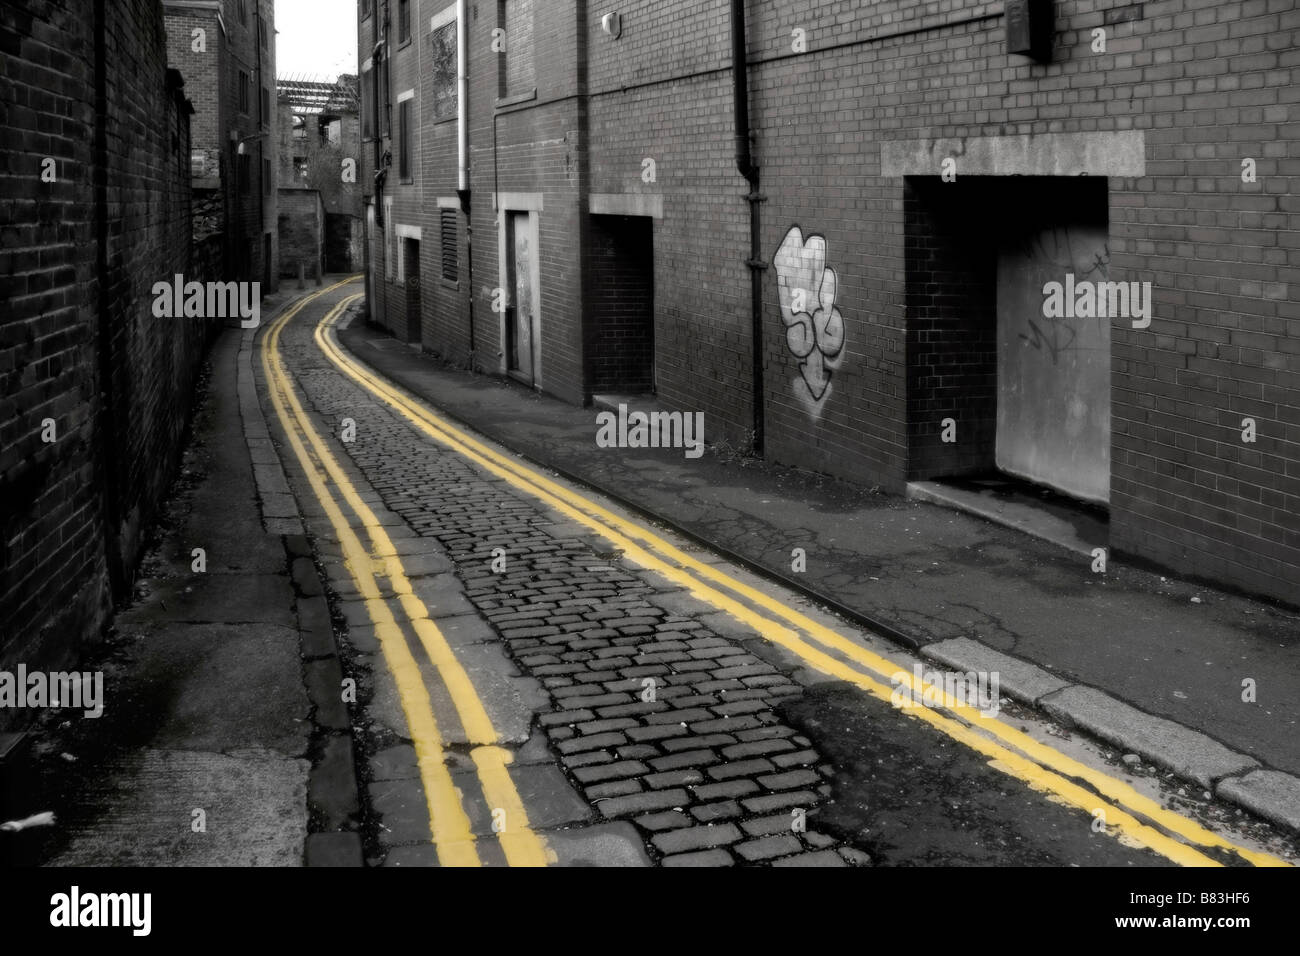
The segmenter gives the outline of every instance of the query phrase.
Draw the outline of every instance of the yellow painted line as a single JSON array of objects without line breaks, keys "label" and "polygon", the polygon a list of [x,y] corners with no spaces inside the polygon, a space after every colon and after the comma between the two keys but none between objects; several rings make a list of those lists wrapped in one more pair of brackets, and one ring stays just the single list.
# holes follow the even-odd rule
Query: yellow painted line
[{"label": "yellow painted line", "polygon": [[346,565],[364,599],[383,653],[394,678],[416,755],[429,815],[432,839],[438,851],[439,862],[451,866],[480,866],[470,825],[448,770],[432,705],[417,665],[371,574],[361,573],[369,565],[368,555],[323,481],[319,469],[303,446],[280,392],[287,386],[272,364],[280,327],[316,296],[331,290],[327,289],[306,298],[282,316],[272,328],[262,352],[263,369],[278,418],[342,546]]},{"label": "yellow painted line", "polygon": [[[369,555],[343,518],[344,528],[335,527],[342,541],[349,537],[356,547],[348,553],[348,563],[379,635],[381,623],[394,631],[401,645],[393,648],[401,667],[413,669],[410,676],[419,681],[419,693],[411,698],[414,721],[408,709],[408,723],[414,735],[417,724],[430,730],[438,741],[431,703],[398,625],[373,579],[378,564],[386,577],[400,607],[447,688],[473,749],[471,753],[488,808],[506,810],[505,826],[496,836],[511,866],[545,866],[552,858],[543,839],[530,828],[526,812],[507,768],[512,756],[497,744],[500,739],[470,679],[421,601],[415,596],[396,549],[371,509],[365,504],[310,421],[281,368],[278,357],[278,338],[285,324],[297,313],[297,308],[277,321],[270,333],[262,356],[269,380],[273,374],[322,467],[365,528],[375,553]],[[317,469],[306,460],[304,448],[299,455],[318,495],[330,496]],[[433,824],[436,820],[434,794],[445,796],[444,784],[436,773],[426,787]],[[337,317],[359,294],[341,300],[326,318]],[[439,742],[438,767],[446,775]],[[464,810],[456,800],[455,811],[464,819]]]},{"label": "yellow painted line", "polygon": [[[579,494],[561,486],[523,464],[495,452],[374,374],[339,348],[331,320],[318,325],[315,338],[324,353],[348,376],[394,407],[429,436],[593,530],[626,552],[626,556],[689,589],[693,595],[731,614],[775,642],[783,645],[822,671],[854,683],[878,697],[890,701],[893,691],[813,648],[779,624],[761,616],[680,570],[687,567],[698,576],[720,585],[793,625],[822,646],[838,651],[879,676],[912,688],[918,698],[929,685],[914,681],[909,669],[862,647],[795,610],[681,551],[644,527],[626,521]],[[983,717],[976,709],[959,703],[938,689],[949,711],[1028,755],[1035,764],[997,745],[992,752],[973,740],[988,741],[957,722],[922,707],[908,709],[943,732],[992,757],[991,765],[1019,777],[1037,789],[1047,789],[1090,813],[1101,805],[1098,797],[1069,782],[1068,777],[1082,779],[1108,799],[1154,821],[1168,831],[1200,845],[1230,850],[1255,865],[1289,866],[1276,856],[1239,846],[1137,791],[1130,784],[1082,763],[1000,721]],[[1143,842],[1170,858],[1185,861],[1187,846],[1143,826]],[[1196,853],[1199,865],[1218,865],[1209,858]],[[1118,807],[1109,807],[1108,820],[1119,819]],[[632,542],[641,541],[658,555],[654,556]]]}]

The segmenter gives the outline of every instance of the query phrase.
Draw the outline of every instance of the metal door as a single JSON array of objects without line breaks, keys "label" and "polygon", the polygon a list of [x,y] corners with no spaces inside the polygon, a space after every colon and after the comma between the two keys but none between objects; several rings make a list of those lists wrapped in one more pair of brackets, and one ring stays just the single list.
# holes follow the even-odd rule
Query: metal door
[{"label": "metal door", "polygon": [[517,378],[531,385],[535,382],[535,347],[537,328],[537,311],[533,286],[535,263],[535,238],[533,234],[531,216],[526,212],[508,212],[506,242],[508,261],[508,285],[510,300],[507,313],[508,369]]},{"label": "metal door", "polygon": [[419,259],[419,240],[404,237],[403,242],[405,293],[406,303],[406,342],[420,343],[421,338],[421,303]]},{"label": "metal door", "polygon": [[1109,499],[1110,453],[1110,317],[1046,317],[1044,287],[1049,282],[1064,283],[1069,273],[1078,281],[1107,281],[1109,261],[1106,225],[1078,224],[1041,229],[1000,251],[997,282],[998,386],[996,457],[998,469],[1056,489],[1080,499],[1104,503]]}]

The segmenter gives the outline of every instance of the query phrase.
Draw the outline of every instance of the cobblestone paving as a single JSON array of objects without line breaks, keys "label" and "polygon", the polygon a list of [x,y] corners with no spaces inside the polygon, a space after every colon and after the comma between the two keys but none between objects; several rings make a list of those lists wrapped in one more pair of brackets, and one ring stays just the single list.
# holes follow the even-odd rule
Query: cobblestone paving
[{"label": "cobblestone paving", "polygon": [[[428,439],[326,363],[311,341],[309,323],[300,320],[288,329],[281,347],[285,361],[317,412],[332,426],[345,416],[356,420],[356,441],[342,446],[390,510],[400,515],[417,534],[437,540],[451,557],[468,599],[500,635],[520,672],[538,679],[550,694],[551,710],[537,715],[558,761],[603,820],[631,820],[643,835],[651,858],[671,867],[744,864],[862,866],[868,857],[815,829],[816,806],[829,795],[828,773],[809,741],[779,719],[773,705],[803,691],[790,677],[698,619],[717,611],[599,551],[602,540],[565,533],[571,528],[534,501]],[[506,570],[493,573],[493,550],[505,548]],[[795,828],[801,813],[806,829]]]}]

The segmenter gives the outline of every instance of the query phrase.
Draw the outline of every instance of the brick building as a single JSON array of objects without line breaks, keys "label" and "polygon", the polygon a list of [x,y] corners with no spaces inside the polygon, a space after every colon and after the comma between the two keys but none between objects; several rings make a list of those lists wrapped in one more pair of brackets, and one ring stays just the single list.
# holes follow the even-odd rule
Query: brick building
[{"label": "brick building", "polygon": [[754,440],[766,456],[903,494],[914,482],[1002,472],[1106,509],[1113,550],[1219,584],[1296,602],[1300,577],[1300,219],[1296,144],[1300,139],[1300,11],[1275,0],[927,0],[887,0],[859,7],[815,0],[636,0],[547,5],[536,0],[358,0],[370,319],[431,351],[519,380],[572,402],[652,391],[662,405],[706,414],[709,440]]},{"label": "brick building", "polygon": [[[306,263],[305,274],[314,275],[312,264],[323,271],[341,273],[360,271],[363,267],[361,202],[362,190],[359,181],[360,129],[357,76],[345,73],[330,83],[297,78],[280,78],[277,85],[279,117],[278,130],[280,275],[296,276],[300,265]],[[299,194],[308,191],[315,193],[315,198]]]},{"label": "brick building", "polygon": [[187,92],[195,107],[191,158],[197,215],[196,232],[215,231],[221,233],[225,279],[260,282],[263,294],[275,291],[278,284],[277,188],[276,179],[275,36],[273,0],[164,0],[169,64],[186,76]]},{"label": "brick building", "polygon": [[[191,272],[190,113],[182,77],[169,68],[160,0],[66,0],[62,2],[0,6],[0,45],[5,61],[0,98],[6,133],[0,145],[0,299],[0,564],[0,668],[56,666],[75,657],[82,641],[97,636],[114,601],[127,598],[143,536],[172,477],[190,410],[195,375],[213,330],[204,320],[158,319],[153,314],[153,283]],[[6,708],[0,720],[16,721],[22,714]]]}]

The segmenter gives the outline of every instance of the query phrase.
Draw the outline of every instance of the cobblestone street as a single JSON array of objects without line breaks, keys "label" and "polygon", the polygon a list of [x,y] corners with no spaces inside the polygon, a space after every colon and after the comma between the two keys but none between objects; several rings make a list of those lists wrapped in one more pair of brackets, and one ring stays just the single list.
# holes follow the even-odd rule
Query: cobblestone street
[{"label": "cobblestone street", "polygon": [[[411,591],[445,640],[449,658],[436,649],[419,666],[450,774],[483,864],[508,861],[495,837],[523,825],[540,835],[552,862],[660,863],[667,866],[748,864],[853,866],[882,862],[1168,862],[1096,832],[1089,812],[1048,801],[882,701],[819,673],[763,635],[771,619],[752,626],[684,579],[673,580],[617,549],[561,507],[547,505],[508,473],[494,473],[420,429],[385,397],[344,373],[333,359],[344,355],[316,325],[335,323],[351,287],[345,285],[308,303],[265,348],[275,348],[352,489],[336,495],[364,504],[355,532],[380,529],[399,559]],[[380,574],[380,603],[359,586],[341,537],[282,440],[281,454],[327,577],[342,647],[343,673],[356,679],[361,691],[353,709],[367,811],[366,851],[373,863],[430,865],[440,859],[436,806],[422,790],[430,780],[401,701],[381,620],[401,620],[405,584]],[[503,746],[526,824],[491,802],[474,751]],[[468,728],[464,694],[480,699],[496,740],[486,740]],[[909,814],[935,815],[926,805],[949,798],[950,807],[922,830],[909,833]],[[753,579],[694,546],[678,544],[723,574]],[[774,600],[808,608],[807,600],[766,585]],[[868,765],[890,757],[887,782]],[[840,623],[835,626],[861,644],[873,640]]]}]

